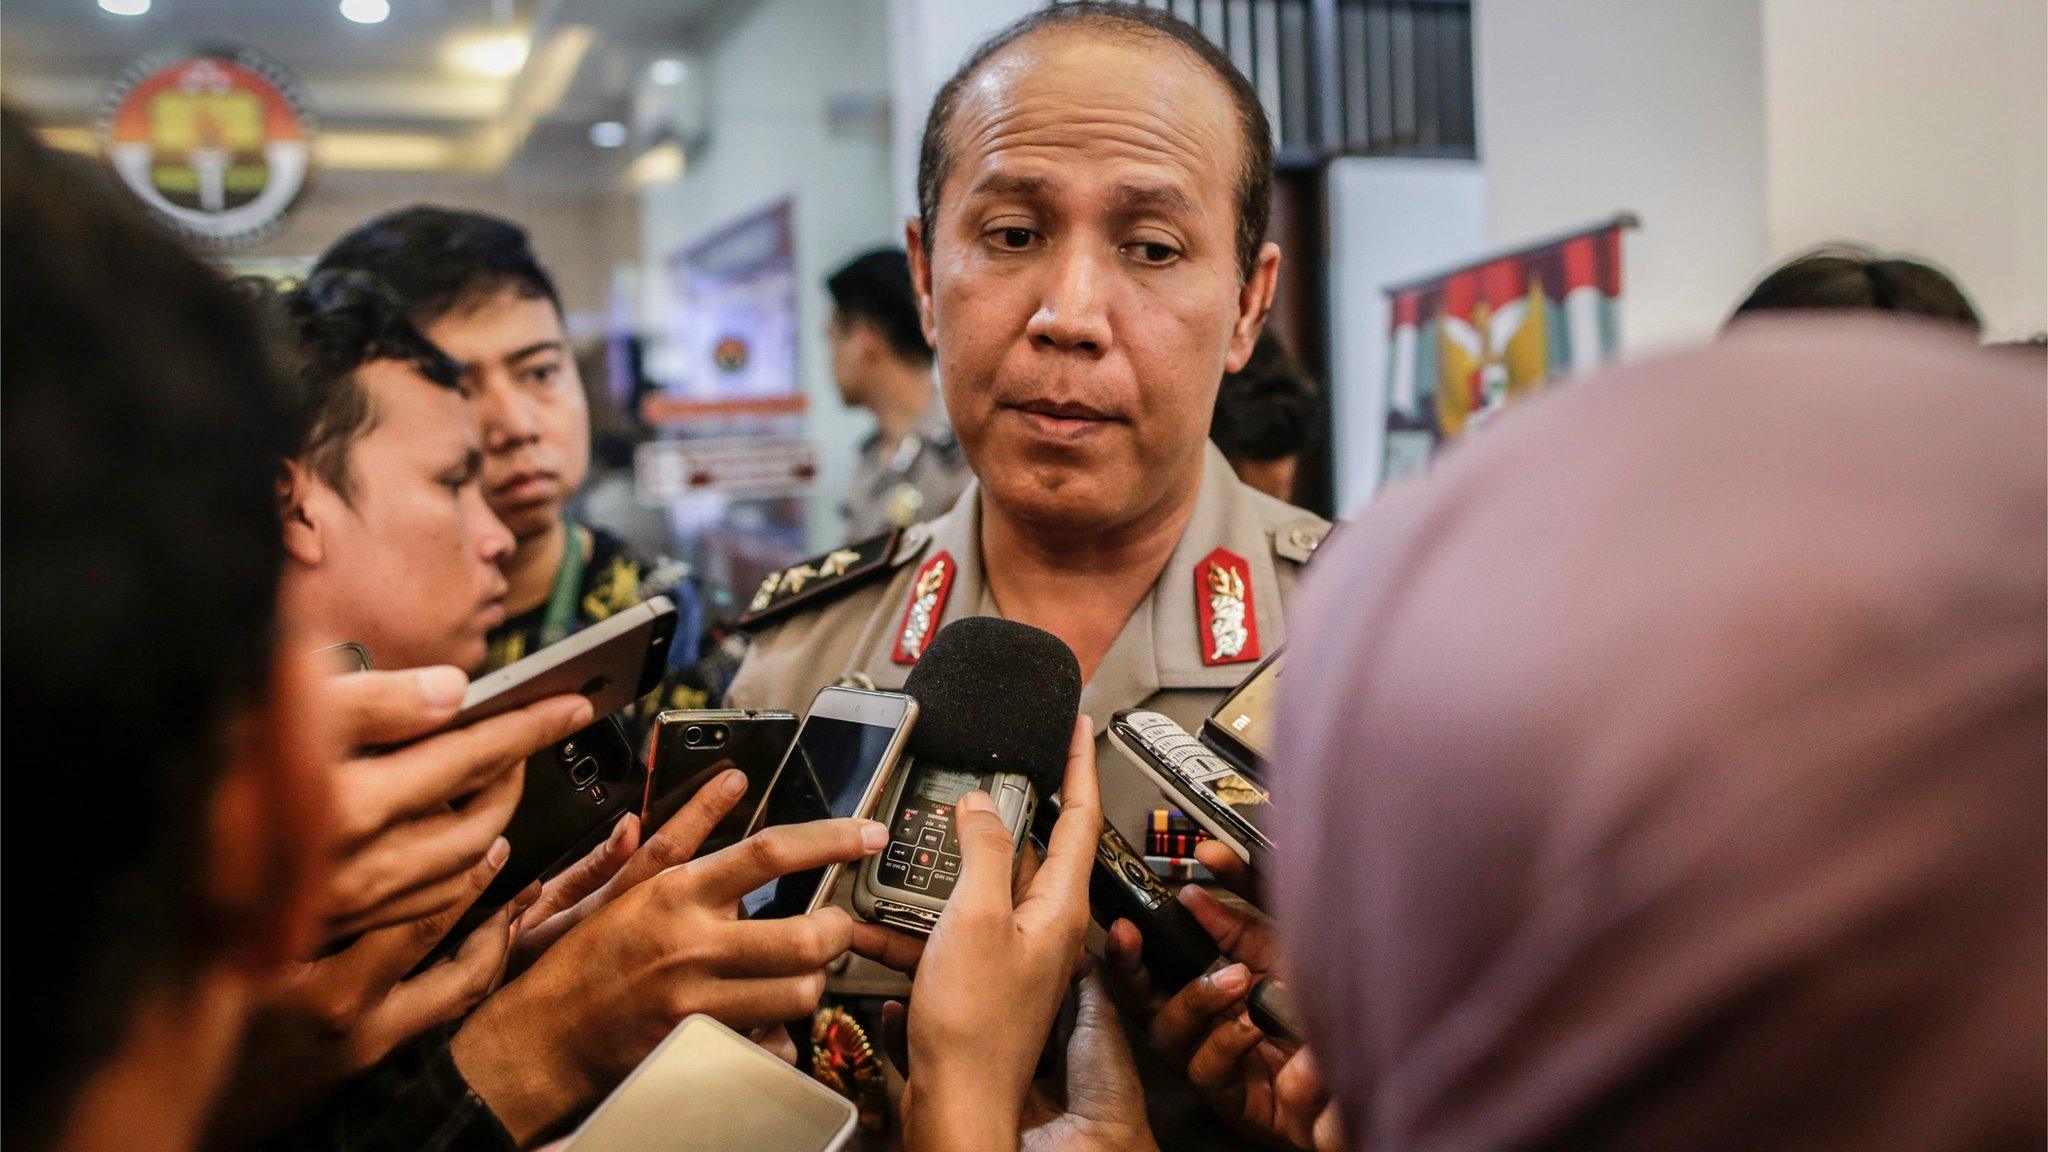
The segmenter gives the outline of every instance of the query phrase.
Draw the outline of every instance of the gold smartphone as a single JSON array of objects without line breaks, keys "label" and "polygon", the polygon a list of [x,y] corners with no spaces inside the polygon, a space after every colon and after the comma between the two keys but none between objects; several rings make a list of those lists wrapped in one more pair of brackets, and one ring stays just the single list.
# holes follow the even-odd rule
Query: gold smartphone
[{"label": "gold smartphone", "polygon": [[684,1019],[572,1135],[563,1152],[837,1152],[846,1146],[856,1128],[856,1105],[709,1017],[698,1013]]},{"label": "gold smartphone", "polygon": [[[771,825],[801,823],[819,819],[869,816],[898,762],[918,714],[918,701],[903,693],[835,687],[820,689],[747,828],[747,836]],[[803,915],[822,906],[830,897],[844,865],[835,865],[780,877],[742,898],[748,918],[769,919]]]}]

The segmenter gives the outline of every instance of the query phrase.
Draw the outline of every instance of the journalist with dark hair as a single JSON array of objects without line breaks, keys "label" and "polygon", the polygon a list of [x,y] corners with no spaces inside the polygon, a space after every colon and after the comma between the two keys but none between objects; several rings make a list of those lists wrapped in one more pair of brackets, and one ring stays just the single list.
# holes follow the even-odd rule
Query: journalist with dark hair
[{"label": "journalist with dark hair", "polygon": [[27,1148],[193,1147],[257,987],[312,943],[327,816],[316,732],[302,709],[310,672],[275,623],[282,547],[273,497],[277,463],[290,448],[291,420],[247,302],[104,183],[101,172],[45,152],[15,111],[0,111],[0,241],[7,254],[0,306],[7,406],[3,463],[8,582],[4,602],[6,737],[5,1127],[9,1145]]},{"label": "journalist with dark hair", "polygon": [[389,290],[417,331],[458,365],[482,444],[482,496],[512,534],[515,545],[501,563],[507,583],[503,620],[491,629],[481,670],[492,671],[656,594],[669,595],[681,614],[664,684],[640,712],[643,729],[660,707],[703,707],[712,691],[695,668],[702,622],[699,598],[686,566],[673,559],[638,555],[615,535],[574,520],[567,511],[590,466],[591,436],[587,398],[567,337],[559,294],[521,227],[479,212],[423,205],[389,213],[355,229],[328,249],[316,263],[316,275],[350,270],[372,276]]},{"label": "journalist with dark hair", "polygon": [[1884,256],[1860,245],[1838,244],[1821,247],[1793,258],[1767,274],[1735,309],[1729,322],[1756,315],[1789,310],[1845,310],[1890,313],[1956,324],[1975,334],[1981,330],[1981,320],[1958,284],[1946,274],[1925,262],[1901,256]]}]

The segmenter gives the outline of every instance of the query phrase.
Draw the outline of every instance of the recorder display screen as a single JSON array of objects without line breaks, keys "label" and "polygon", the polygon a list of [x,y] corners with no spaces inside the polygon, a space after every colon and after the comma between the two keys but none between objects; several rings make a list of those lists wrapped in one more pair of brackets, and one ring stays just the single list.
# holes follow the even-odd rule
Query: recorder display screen
[{"label": "recorder display screen", "polygon": [[[856,815],[857,811],[897,729],[837,718],[811,716],[803,723],[795,743],[770,792],[755,828]],[[782,877],[750,893],[741,900],[750,918],[764,919],[803,914],[825,873],[823,868]]]}]

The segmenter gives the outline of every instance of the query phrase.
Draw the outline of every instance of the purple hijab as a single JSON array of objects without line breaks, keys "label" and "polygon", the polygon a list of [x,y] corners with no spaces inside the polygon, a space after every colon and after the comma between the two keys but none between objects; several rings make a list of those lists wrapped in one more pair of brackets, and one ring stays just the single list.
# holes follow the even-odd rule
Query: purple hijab
[{"label": "purple hijab", "polygon": [[1313,566],[1283,692],[1276,899],[1302,1010],[1357,1149],[2037,1149],[2043,1146],[2048,974],[2048,735],[2048,446],[2043,380],[2028,365],[1898,321],[1811,319],[1760,322],[1705,350],[1644,361],[1564,388],[1503,418],[1346,528]]}]

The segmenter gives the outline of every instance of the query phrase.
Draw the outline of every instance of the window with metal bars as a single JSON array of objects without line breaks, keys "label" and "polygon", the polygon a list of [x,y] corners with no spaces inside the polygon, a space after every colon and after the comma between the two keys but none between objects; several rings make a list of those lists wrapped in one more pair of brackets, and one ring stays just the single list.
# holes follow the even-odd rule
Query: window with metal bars
[{"label": "window with metal bars", "polygon": [[1309,164],[1336,155],[1394,155],[1472,158],[1476,153],[1470,0],[1131,0],[1167,10],[1197,26],[1232,58],[1257,89],[1274,128],[1277,161],[1284,166]]}]

